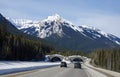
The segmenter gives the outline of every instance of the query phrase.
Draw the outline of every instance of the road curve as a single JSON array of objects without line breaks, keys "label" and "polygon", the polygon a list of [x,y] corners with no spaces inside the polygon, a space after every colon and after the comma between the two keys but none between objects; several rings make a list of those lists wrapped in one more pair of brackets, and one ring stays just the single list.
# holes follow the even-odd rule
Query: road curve
[{"label": "road curve", "polygon": [[73,64],[70,64],[70,66],[69,64],[67,68],[60,68],[59,66],[55,67],[48,68],[42,69],[31,71],[24,72],[13,74],[6,75],[0,76],[1,77],[107,77],[105,76],[104,75],[99,73],[98,71],[96,74],[96,71],[91,69],[92,68],[85,67],[87,66],[82,65],[82,69],[75,69],[73,66]]}]

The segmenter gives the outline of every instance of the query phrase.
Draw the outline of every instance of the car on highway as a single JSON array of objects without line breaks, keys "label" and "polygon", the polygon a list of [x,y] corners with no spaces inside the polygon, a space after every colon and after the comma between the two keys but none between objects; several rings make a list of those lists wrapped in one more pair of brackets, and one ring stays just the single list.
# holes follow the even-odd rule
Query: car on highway
[{"label": "car on highway", "polygon": [[74,62],[74,68],[80,68],[81,70],[81,63],[79,62]]},{"label": "car on highway", "polygon": [[61,62],[60,67],[67,67],[67,63],[65,62]]}]

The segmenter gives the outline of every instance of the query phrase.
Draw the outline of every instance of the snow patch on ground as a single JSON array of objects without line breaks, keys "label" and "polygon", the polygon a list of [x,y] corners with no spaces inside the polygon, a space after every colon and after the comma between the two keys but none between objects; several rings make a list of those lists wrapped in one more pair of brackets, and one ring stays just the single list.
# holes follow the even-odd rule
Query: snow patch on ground
[{"label": "snow patch on ground", "polygon": [[83,65],[84,68],[86,68],[86,71],[85,71],[88,77],[107,77],[107,76],[101,73],[90,68],[86,67]]},{"label": "snow patch on ground", "polygon": [[[85,65],[91,67],[95,69],[103,72],[114,77],[120,77],[120,73],[113,71],[108,70],[96,67],[93,66],[89,64],[89,61],[86,61]],[[103,77],[102,75],[101,77]]]},{"label": "snow patch on ground", "polygon": [[8,74],[11,73],[24,71],[36,69],[45,68],[55,66],[60,65],[60,62],[29,62],[23,61],[25,62],[19,61],[0,61],[0,75],[4,74]]}]

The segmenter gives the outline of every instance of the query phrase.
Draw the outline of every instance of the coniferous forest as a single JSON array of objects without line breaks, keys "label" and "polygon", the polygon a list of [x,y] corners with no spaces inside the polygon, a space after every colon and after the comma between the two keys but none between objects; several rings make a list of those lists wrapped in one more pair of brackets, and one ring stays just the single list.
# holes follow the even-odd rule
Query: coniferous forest
[{"label": "coniferous forest", "polygon": [[9,30],[7,30],[8,24],[9,22],[5,19],[4,18],[0,25],[0,60],[18,60],[23,61],[28,60],[26,61],[31,60],[40,60],[44,59],[44,56],[45,54],[50,52],[53,48],[51,46],[41,43],[43,42],[33,40],[27,39],[21,35],[15,35],[7,31]]},{"label": "coniferous forest", "polygon": [[107,69],[115,71],[120,72],[120,49],[112,49],[108,50],[96,50],[96,51],[92,53],[92,59],[94,60],[91,61],[94,65]]}]

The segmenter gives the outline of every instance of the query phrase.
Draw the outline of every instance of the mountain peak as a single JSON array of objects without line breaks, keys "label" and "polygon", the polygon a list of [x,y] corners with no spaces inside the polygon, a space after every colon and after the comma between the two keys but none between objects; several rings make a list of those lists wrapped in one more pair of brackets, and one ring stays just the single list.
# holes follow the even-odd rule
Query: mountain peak
[{"label": "mountain peak", "polygon": [[48,18],[43,21],[58,21],[62,19],[62,17],[60,15],[56,14],[55,14],[51,16],[46,17]]}]

